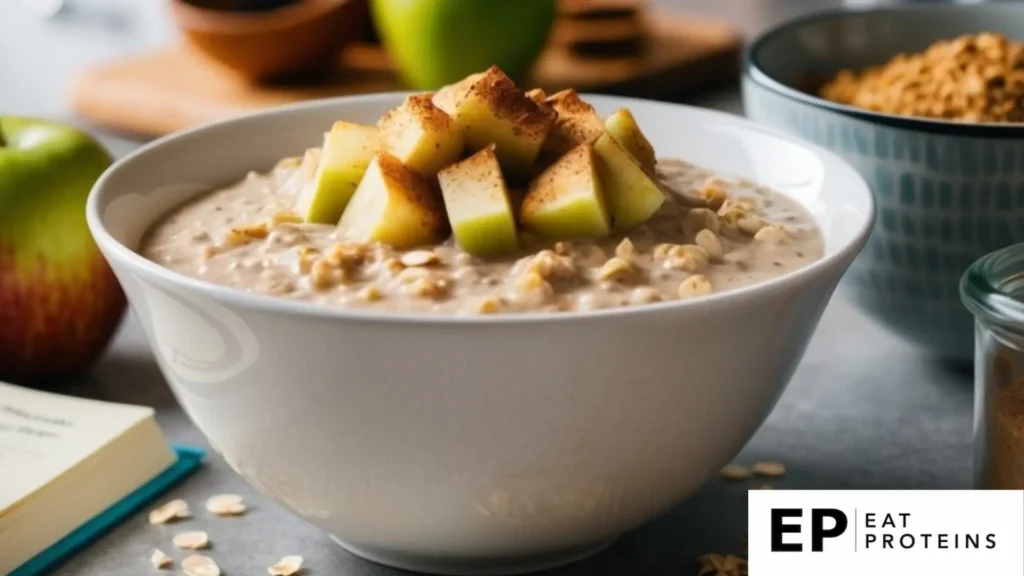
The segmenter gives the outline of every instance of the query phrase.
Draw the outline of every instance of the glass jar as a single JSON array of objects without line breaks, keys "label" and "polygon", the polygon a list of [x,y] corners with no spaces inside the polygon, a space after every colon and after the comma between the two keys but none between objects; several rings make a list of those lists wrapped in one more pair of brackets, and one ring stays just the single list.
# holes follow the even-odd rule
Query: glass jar
[{"label": "glass jar", "polygon": [[991,253],[979,259],[967,269],[961,280],[960,291],[963,302],[975,317],[975,400],[974,423],[975,451],[975,486],[981,489],[1024,489],[1024,244],[1017,244]]}]

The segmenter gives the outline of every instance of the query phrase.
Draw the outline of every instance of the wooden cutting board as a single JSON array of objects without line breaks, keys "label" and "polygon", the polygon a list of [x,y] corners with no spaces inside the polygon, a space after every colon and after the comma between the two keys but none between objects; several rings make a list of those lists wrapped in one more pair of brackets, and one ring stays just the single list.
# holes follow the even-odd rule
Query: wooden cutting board
[{"label": "wooden cutting board", "polygon": [[[183,45],[86,69],[77,79],[71,93],[72,106],[84,118],[109,129],[147,136],[156,136],[270,106],[326,97],[403,89],[383,51],[377,45],[359,44],[348,47],[340,57],[337,71],[314,84],[266,86],[247,83]],[[530,87],[539,86],[550,92],[570,87],[581,91],[670,100],[700,87],[733,79],[737,72],[741,38],[731,26],[721,22],[680,15],[652,12],[645,15],[649,47],[635,56],[612,58],[581,57],[558,45],[551,45],[541,56],[529,80]]]}]

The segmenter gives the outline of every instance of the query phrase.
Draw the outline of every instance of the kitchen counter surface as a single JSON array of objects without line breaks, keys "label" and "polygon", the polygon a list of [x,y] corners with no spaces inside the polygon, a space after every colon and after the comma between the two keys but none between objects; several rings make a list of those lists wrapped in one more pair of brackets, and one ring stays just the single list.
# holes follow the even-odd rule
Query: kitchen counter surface
[{"label": "kitchen counter surface", "polygon": [[[972,395],[970,370],[943,365],[893,337],[849,304],[840,291],[827,310],[811,346],[774,414],[736,460],[744,464],[766,459],[785,463],[789,474],[771,483],[777,488],[949,489],[970,487]],[[250,503],[250,513],[240,518],[208,520],[203,513],[182,526],[149,526],[142,514],[128,521],[64,565],[57,573],[116,576],[153,572],[147,559],[155,546],[172,553],[170,538],[176,529],[207,529],[214,545],[210,552],[227,575],[265,574],[265,568],[283,554],[302,554],[312,575],[385,576],[402,572],[367,563],[338,548],[327,536],[252,490],[214,454],[209,462],[198,474],[176,487],[166,498],[186,498],[198,509],[205,498],[216,493],[241,493]],[[0,19],[0,111],[68,118],[63,96],[76,68],[85,63],[168,41],[171,34],[162,15],[163,3],[155,0],[78,0],[72,4],[93,7],[82,18],[45,23],[18,17]],[[696,556],[710,552],[741,553],[746,529],[746,491],[760,482],[728,483],[716,480],[671,513],[626,536],[598,556],[552,573],[562,575],[677,575],[697,573]],[[157,407],[159,420],[171,442],[206,446],[203,439],[171,397],[136,321],[129,315],[112,346],[86,381],[70,385],[66,392]],[[730,18],[748,34],[807,9],[835,3],[810,0],[662,0],[662,4]],[[730,88],[694,97],[694,103],[739,113],[738,90]],[[114,153],[123,154],[140,144],[129,137],[99,133]],[[34,52],[31,65],[23,55]]]}]

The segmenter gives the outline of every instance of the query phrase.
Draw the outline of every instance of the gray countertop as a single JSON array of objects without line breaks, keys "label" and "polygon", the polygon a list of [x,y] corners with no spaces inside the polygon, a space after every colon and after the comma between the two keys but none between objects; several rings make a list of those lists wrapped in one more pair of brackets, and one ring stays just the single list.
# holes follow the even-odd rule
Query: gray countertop
[{"label": "gray countertop", "polygon": [[[942,365],[884,331],[849,304],[840,291],[827,310],[814,339],[778,408],[738,458],[741,463],[769,459],[786,463],[789,473],[773,484],[778,488],[967,488],[971,482],[972,389],[970,371]],[[0,112],[68,117],[63,97],[75,70],[82,64],[166,42],[172,36],[162,18],[163,0],[76,0],[80,4],[127,10],[118,19],[101,14],[81,22],[40,23],[16,18],[0,18]],[[192,501],[197,508],[207,496],[226,492],[243,494],[250,503],[250,513],[237,519],[207,520],[203,514],[181,526],[207,529],[213,543],[212,552],[226,574],[265,574],[265,567],[284,554],[301,554],[313,574],[384,575],[401,573],[357,559],[333,544],[326,535],[254,492],[214,455],[207,466],[167,495]],[[715,481],[673,512],[624,537],[600,555],[552,574],[680,575],[696,573],[696,556],[707,552],[740,553],[746,529],[746,490],[754,484]],[[85,381],[67,387],[68,393],[156,406],[160,423],[172,442],[206,446],[203,438],[174,403],[136,321],[129,315],[109,350]],[[147,557],[155,546],[170,552],[171,526],[150,527],[142,515],[129,520],[59,569],[57,574],[126,575],[151,572]],[[666,4],[730,18],[748,34],[809,8],[839,3],[809,0],[661,0]],[[739,112],[738,94],[734,88],[694,97],[693,103]],[[99,133],[114,152],[121,155],[139,144],[130,138]],[[33,54],[31,64],[22,55]]]}]

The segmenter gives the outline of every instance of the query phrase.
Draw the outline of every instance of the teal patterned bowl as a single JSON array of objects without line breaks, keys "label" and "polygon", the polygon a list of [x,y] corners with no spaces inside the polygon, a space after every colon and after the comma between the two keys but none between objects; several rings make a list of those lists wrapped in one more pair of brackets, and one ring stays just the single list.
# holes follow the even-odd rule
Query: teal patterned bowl
[{"label": "teal patterned bowl", "polygon": [[827,76],[841,68],[859,68],[883,63],[898,52],[921,51],[935,41],[967,33],[991,31],[1024,40],[1024,4],[911,6],[824,12],[789,22],[765,33],[748,46],[743,81],[745,113],[754,121],[792,132],[838,153],[863,175],[875,193],[878,208],[876,225],[869,242],[844,278],[842,288],[856,304],[895,333],[946,358],[969,360],[973,354],[973,320],[959,301],[958,282],[965,269],[980,256],[1010,244],[1024,241],[1024,124],[968,124],[874,113],[826,101],[796,88],[809,76]]}]

